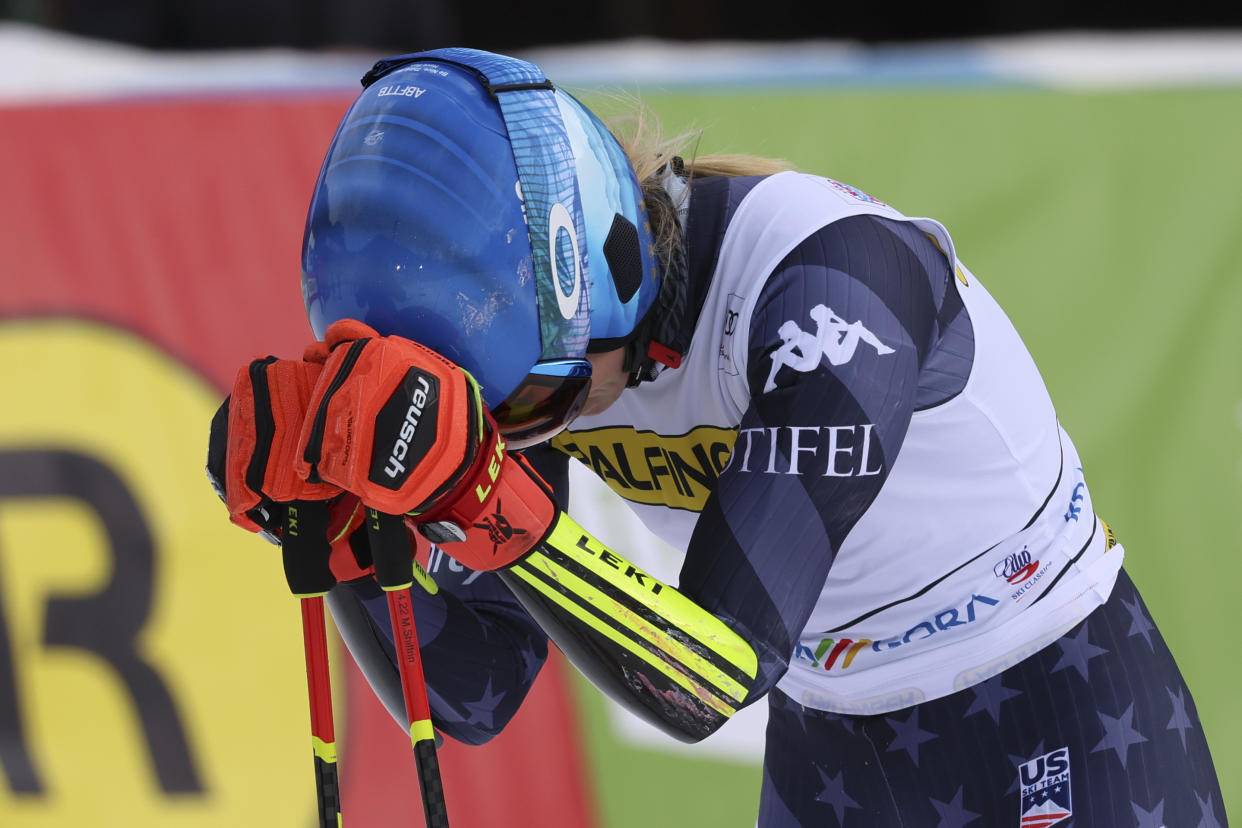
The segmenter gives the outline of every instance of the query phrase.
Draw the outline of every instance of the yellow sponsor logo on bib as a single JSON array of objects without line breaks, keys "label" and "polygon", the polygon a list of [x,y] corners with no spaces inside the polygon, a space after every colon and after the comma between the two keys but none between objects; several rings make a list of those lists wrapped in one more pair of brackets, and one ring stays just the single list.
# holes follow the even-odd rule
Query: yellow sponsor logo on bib
[{"label": "yellow sponsor logo on bib", "polygon": [[701,426],[684,434],[671,436],[625,427],[608,427],[588,430],[564,432],[552,441],[552,446],[582,461],[622,497],[635,502],[700,512],[729,460],[737,434],[737,429]]}]

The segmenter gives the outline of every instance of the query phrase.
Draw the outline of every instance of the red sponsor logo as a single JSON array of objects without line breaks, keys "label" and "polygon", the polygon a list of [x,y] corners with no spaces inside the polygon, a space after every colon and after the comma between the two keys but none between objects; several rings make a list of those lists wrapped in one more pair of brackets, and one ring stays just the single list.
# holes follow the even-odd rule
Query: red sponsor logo
[{"label": "red sponsor logo", "polygon": [[1020,584],[1032,576],[1038,571],[1040,564],[1039,559],[1033,560],[1029,550],[1025,547],[1019,552],[1011,554],[994,566],[994,574],[998,577],[1003,577],[1011,584]]}]

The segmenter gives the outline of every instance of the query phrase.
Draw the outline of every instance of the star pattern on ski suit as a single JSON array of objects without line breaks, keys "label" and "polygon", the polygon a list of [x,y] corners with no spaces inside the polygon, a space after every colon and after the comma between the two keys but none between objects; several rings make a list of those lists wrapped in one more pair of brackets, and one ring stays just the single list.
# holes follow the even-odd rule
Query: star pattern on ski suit
[{"label": "star pattern on ski suit", "polygon": [[1154,646],[1150,635],[1156,628],[1149,618],[1138,600],[1132,603],[1121,598],[1121,603],[1125,606],[1131,617],[1131,625],[1126,636],[1142,635],[1149,646],[1154,650]]},{"label": "star pattern on ski suit", "polygon": [[1098,714],[1099,720],[1105,731],[1105,737],[1090,751],[1093,753],[1108,749],[1115,750],[1123,768],[1126,768],[1129,746],[1149,741],[1133,727],[1134,706],[1132,703],[1118,719],[1102,713]]},{"label": "star pattern on ski suit", "polygon": [[497,702],[503,698],[503,693],[493,694],[491,678],[489,678],[481,698],[474,702],[463,702],[462,706],[468,710],[472,721],[486,728],[493,728]]},{"label": "star pattern on ski suit", "polygon": [[1222,828],[1215,815],[1214,796],[1210,791],[1206,800],[1199,797],[1197,793],[1195,795],[1196,800],[1201,809],[1201,819],[1196,828]]},{"label": "star pattern on ski suit", "polygon": [[[786,701],[774,703],[772,715],[786,715],[792,718],[804,735],[809,736],[808,719],[810,715],[806,709],[800,710],[795,707],[790,699]],[[830,714],[824,718],[830,718]]]},{"label": "star pattern on ski suit", "polygon": [[824,786],[823,792],[816,796],[816,801],[829,805],[833,808],[838,824],[843,825],[846,808],[862,809],[860,805],[847,795],[844,789],[844,772],[838,773],[835,777],[830,777],[816,766],[816,771],[820,776]]},{"label": "star pattern on ski suit", "polygon": [[965,712],[964,717],[982,711],[987,711],[994,723],[999,724],[1000,707],[1004,701],[1022,695],[1022,692],[1005,687],[1002,683],[1002,676],[998,675],[971,688],[975,695],[975,699]]},{"label": "star pattern on ski suit", "polygon": [[434,720],[441,723],[460,723],[468,721],[467,717],[462,715],[457,708],[456,704],[451,703],[435,691],[433,687],[427,685],[427,693]]},{"label": "star pattern on ski suit", "polygon": [[1165,688],[1172,704],[1173,712],[1166,729],[1171,730],[1176,730],[1180,736],[1183,749],[1186,750],[1186,731],[1195,728],[1186,710],[1186,700],[1182,690],[1179,686],[1176,696],[1171,689]]},{"label": "star pattern on ski suit", "polygon": [[[1010,754],[1009,758],[1014,768],[1014,781],[1010,788],[1006,791],[1006,795],[1019,791],[1019,783],[1020,779],[1019,772],[1020,767],[1030,760],[1026,757]],[[1031,757],[1036,757],[1041,756],[1047,752],[1045,749],[1045,740],[1041,740],[1031,753]]]},{"label": "star pattern on ski suit", "polygon": [[1056,642],[1062,653],[1061,657],[1051,671],[1053,674],[1072,666],[1076,669],[1084,681],[1088,680],[1089,661],[1093,658],[1107,654],[1108,650],[1094,645],[1089,642],[1089,628],[1085,623],[1078,634],[1072,637],[1066,636]]},{"label": "star pattern on ski suit", "polygon": [[1148,811],[1131,801],[1131,807],[1135,817],[1138,821],[1136,828],[1165,828],[1164,818],[1163,814],[1164,808],[1164,801],[1160,800],[1152,811]]},{"label": "star pattern on ski suit", "polygon": [[918,709],[914,709],[906,720],[902,722],[890,718],[886,721],[896,734],[894,740],[886,750],[890,752],[903,749],[907,751],[915,766],[919,767],[919,746],[923,743],[939,738],[936,734],[920,729],[918,725]]},{"label": "star pattern on ski suit", "polygon": [[966,810],[963,806],[963,788],[959,787],[956,793],[949,803],[944,803],[934,799],[929,800],[938,813],[940,819],[935,828],[961,828],[971,822],[980,818],[979,814]]}]

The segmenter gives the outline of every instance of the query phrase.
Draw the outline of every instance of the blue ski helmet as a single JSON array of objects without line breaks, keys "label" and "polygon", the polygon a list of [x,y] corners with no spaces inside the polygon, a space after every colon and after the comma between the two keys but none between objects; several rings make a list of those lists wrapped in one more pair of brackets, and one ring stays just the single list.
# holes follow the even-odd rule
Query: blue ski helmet
[{"label": "blue ski helmet", "polygon": [[590,370],[583,355],[626,343],[652,306],[661,281],[641,189],[626,154],[607,128],[576,99],[556,87],[530,62],[475,50],[448,48],[381,60],[363,79],[364,90],[345,115],[330,146],[313,193],[303,244],[302,285],[309,321],[319,338],[336,319],[357,318],[385,335],[399,335],[432,348],[468,370],[480,384],[485,402],[506,430],[503,415],[531,427],[525,437],[542,439],[578,412],[551,410],[584,401]]}]

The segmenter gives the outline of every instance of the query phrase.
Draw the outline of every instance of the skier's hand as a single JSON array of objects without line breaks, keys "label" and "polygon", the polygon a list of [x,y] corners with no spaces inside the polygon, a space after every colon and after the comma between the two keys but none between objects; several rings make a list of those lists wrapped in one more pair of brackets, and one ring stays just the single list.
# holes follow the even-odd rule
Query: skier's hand
[{"label": "skier's hand", "polygon": [[309,484],[295,473],[294,461],[302,428],[302,419],[313,387],[323,367],[318,361],[284,360],[268,357],[254,360],[237,372],[231,393],[218,409],[211,423],[207,462],[208,477],[236,524],[278,542],[286,512],[276,504],[290,501],[327,499],[341,493],[339,488],[321,483]]},{"label": "skier's hand", "polygon": [[332,485],[357,494],[367,506],[389,514],[422,513],[455,494],[483,455],[483,450],[496,448],[496,433],[473,378],[449,360],[420,345],[399,337],[382,337],[366,325],[351,319],[334,323],[325,334],[326,362],[310,397],[293,466],[302,480]]},{"label": "skier's hand", "polygon": [[438,353],[400,337],[382,337],[366,325],[351,319],[333,323],[325,335],[327,361],[310,396],[295,464],[300,478],[333,485],[357,495],[366,506],[385,514],[404,515],[434,541],[455,544],[447,552],[472,569],[493,569],[515,561],[542,539],[556,512],[548,489],[526,465],[509,456],[472,376]]}]

